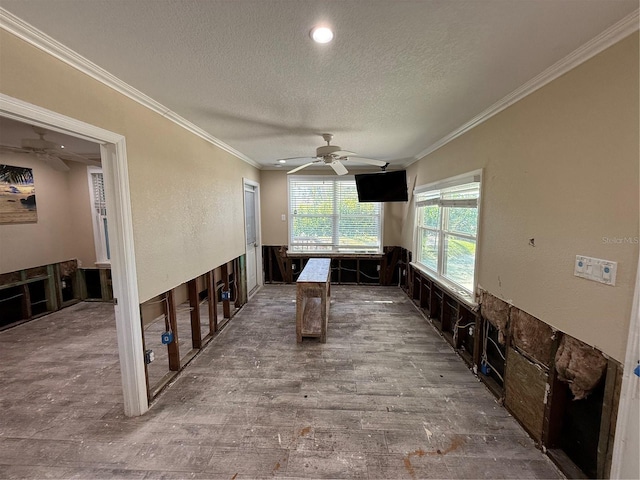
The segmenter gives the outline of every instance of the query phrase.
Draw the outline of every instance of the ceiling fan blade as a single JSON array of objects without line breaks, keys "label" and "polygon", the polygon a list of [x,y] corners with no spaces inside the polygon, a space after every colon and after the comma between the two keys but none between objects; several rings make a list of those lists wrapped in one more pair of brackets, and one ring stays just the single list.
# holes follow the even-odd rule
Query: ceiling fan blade
[{"label": "ceiling fan blade", "polygon": [[82,156],[62,154],[58,154],[57,157],[64,161],[72,161],[83,164],[87,165],[101,167],[101,158],[91,158]]},{"label": "ceiling fan blade", "polygon": [[336,155],[342,157],[357,156],[358,154],[354,152],[344,150],[340,150],[338,151],[332,152],[333,155]]},{"label": "ceiling fan blade", "polygon": [[36,156],[44,162],[53,169],[62,172],[66,172],[70,170],[69,166],[61,159],[53,155],[46,153],[40,154],[40,153]]},{"label": "ceiling fan blade", "polygon": [[56,153],[48,152],[51,155],[59,158],[65,161],[74,161],[88,165],[97,166],[101,165],[101,158],[90,158],[90,157],[66,150],[57,150]]},{"label": "ceiling fan blade", "polygon": [[85,162],[89,160],[86,156],[75,153],[67,149],[59,148],[54,149],[46,149],[46,153],[53,156],[59,157],[63,156]]},{"label": "ceiling fan blade", "polygon": [[295,168],[287,172],[287,174],[292,174],[305,168],[318,162],[314,161]]},{"label": "ceiling fan blade", "polygon": [[16,147],[8,145],[0,145],[0,151],[8,152],[13,153],[31,153],[30,151],[19,147]]},{"label": "ceiling fan blade", "polygon": [[336,173],[338,175],[344,175],[348,173],[348,171],[344,166],[339,160],[335,160],[329,164],[333,169]]},{"label": "ceiling fan blade", "polygon": [[388,162],[372,159],[363,158],[355,156],[356,157],[353,156],[348,158],[350,161],[362,163],[375,166],[382,167],[388,165]]},{"label": "ceiling fan blade", "polygon": [[277,161],[284,160],[292,160],[303,159],[316,160],[317,158],[318,157],[305,156],[301,156],[299,157],[292,157],[277,159]]}]

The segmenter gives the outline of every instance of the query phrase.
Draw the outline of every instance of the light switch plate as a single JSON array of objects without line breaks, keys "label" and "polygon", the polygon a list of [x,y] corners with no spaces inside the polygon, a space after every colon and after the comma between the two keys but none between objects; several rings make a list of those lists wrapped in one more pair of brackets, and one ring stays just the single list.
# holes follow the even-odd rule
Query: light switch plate
[{"label": "light switch plate", "polygon": [[575,262],[574,275],[583,278],[615,287],[617,268],[617,262],[578,255],[577,254]]}]

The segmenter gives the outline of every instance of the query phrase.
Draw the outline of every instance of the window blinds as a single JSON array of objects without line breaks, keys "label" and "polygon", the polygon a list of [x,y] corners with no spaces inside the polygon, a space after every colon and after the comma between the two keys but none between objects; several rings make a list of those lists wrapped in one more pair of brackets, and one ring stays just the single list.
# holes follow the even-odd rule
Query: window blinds
[{"label": "window blinds", "polygon": [[354,177],[289,177],[289,209],[291,221],[290,227],[290,245],[293,250],[298,250],[379,251],[381,243],[381,207],[379,203],[359,203]]},{"label": "window blinds", "polygon": [[94,207],[96,212],[100,215],[106,215],[106,205],[104,189],[104,182],[102,173],[91,173],[94,196]]},{"label": "window blinds", "polygon": [[416,207],[420,207],[434,205],[445,207],[473,208],[477,207],[480,190],[480,183],[472,183],[440,190],[433,190],[416,194]]}]

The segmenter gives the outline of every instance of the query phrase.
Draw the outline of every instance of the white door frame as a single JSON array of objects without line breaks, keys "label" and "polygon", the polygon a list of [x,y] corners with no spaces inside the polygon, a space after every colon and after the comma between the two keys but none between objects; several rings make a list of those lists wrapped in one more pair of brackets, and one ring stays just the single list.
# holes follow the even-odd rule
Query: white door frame
[{"label": "white door frame", "polygon": [[[257,288],[259,288],[265,283],[263,278],[264,274],[262,266],[263,260],[262,254],[261,231],[261,214],[260,191],[260,184],[256,182],[243,177],[243,204],[245,219],[246,217],[246,206],[244,206],[244,190],[246,185],[252,186],[255,190],[256,212],[256,242],[257,244],[256,265],[257,273],[256,271]],[[245,250],[246,248],[246,224],[245,226]]]},{"label": "white door frame", "polygon": [[35,125],[100,144],[110,235],[111,264],[117,337],[123,389],[125,415],[130,416],[142,415],[149,409],[148,403],[142,344],[142,332],[139,309],[139,300],[133,238],[133,232],[127,163],[125,136],[112,132],[0,93],[0,115],[18,121]]},{"label": "white door frame", "polygon": [[625,359],[623,367],[623,373],[613,450],[610,478],[614,479],[629,478],[639,478],[640,468],[638,461],[638,447],[640,443],[638,425],[640,394],[640,378],[633,372],[640,361],[640,258],[636,273],[636,283],[629,328]]}]

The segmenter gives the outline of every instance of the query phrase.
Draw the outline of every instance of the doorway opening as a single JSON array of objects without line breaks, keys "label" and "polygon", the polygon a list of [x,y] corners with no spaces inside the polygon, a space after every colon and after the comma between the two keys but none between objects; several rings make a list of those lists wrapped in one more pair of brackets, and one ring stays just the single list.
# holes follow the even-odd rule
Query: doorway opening
[{"label": "doorway opening", "polygon": [[98,144],[100,149],[100,156],[103,173],[106,215],[109,219],[109,244],[112,288],[113,292],[117,340],[124,400],[124,413],[128,416],[139,416],[148,410],[148,405],[144,367],[138,293],[133,244],[133,236],[125,138],[123,136],[0,93],[0,116],[8,119]]},{"label": "doorway opening", "polygon": [[246,257],[246,271],[247,291],[249,296],[253,294],[263,283],[262,272],[262,252],[260,234],[260,214],[259,191],[259,184],[247,179],[243,179],[244,200]]}]

